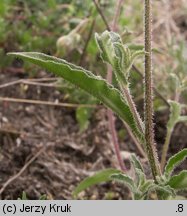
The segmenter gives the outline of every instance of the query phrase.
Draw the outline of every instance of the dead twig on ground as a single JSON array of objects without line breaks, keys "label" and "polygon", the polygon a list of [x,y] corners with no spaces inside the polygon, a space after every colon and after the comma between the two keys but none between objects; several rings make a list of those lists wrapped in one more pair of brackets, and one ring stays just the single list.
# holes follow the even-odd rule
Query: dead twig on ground
[{"label": "dead twig on ground", "polygon": [[2,196],[2,194],[7,187],[14,181],[23,174],[24,171],[33,163],[35,159],[39,157],[44,151],[45,149],[46,151],[46,147],[42,147],[39,151],[37,150],[35,155],[27,162],[26,163],[21,169],[18,173],[13,176],[6,181],[0,190],[0,196]]},{"label": "dead twig on ground", "polygon": [[0,89],[8,87],[14,85],[23,83],[24,84],[36,85],[40,85],[48,87],[56,87],[58,86],[53,84],[55,83],[50,84],[42,83],[39,82],[57,81],[59,79],[57,78],[39,78],[37,79],[21,79],[13,81],[3,84],[0,85]]},{"label": "dead twig on ground", "polygon": [[14,98],[4,97],[0,97],[0,101],[6,102],[21,103],[31,104],[40,105],[56,106],[63,107],[75,108],[80,107],[86,107],[95,108],[100,106],[101,105],[87,104],[79,104],[63,103],[56,102],[44,101],[28,99]]},{"label": "dead twig on ground", "polygon": [[18,131],[13,129],[9,129],[1,127],[0,129],[0,133],[9,134],[16,135],[14,136],[19,136],[24,139],[24,138],[28,137],[26,138],[36,138],[34,139],[39,138],[42,136],[30,134],[23,131]]}]

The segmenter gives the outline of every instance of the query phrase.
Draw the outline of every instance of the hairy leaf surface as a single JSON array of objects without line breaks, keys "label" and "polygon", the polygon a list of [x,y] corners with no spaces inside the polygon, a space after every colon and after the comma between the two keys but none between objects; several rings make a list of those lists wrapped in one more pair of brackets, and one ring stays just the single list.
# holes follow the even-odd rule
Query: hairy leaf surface
[{"label": "hairy leaf surface", "polygon": [[110,176],[114,174],[120,173],[121,171],[114,169],[105,169],[107,170],[103,170],[99,172],[92,176],[88,177],[81,182],[80,182],[78,186],[74,189],[73,194],[75,197],[81,192],[86,189],[96,184],[104,182],[109,181],[111,180]]},{"label": "hairy leaf surface", "polygon": [[186,159],[187,155],[187,148],[186,148],[182,150],[170,158],[165,168],[165,174],[166,176],[170,176],[173,171],[176,167],[177,166],[179,165]]},{"label": "hairy leaf surface", "polygon": [[94,96],[98,99],[105,105],[115,112],[120,118],[128,124],[134,134],[141,139],[143,135],[137,128],[136,122],[130,109],[125,100],[119,91],[109,84],[105,80],[82,68],[72,64],[62,59],[35,52],[22,52],[18,53],[9,53],[9,55],[13,55],[23,59],[31,62],[55,74],[60,77],[61,77],[84,90]]},{"label": "hairy leaf surface", "polygon": [[140,161],[136,155],[134,154],[132,154],[130,159],[132,164],[134,167],[135,170],[136,168],[142,170],[140,171],[144,172],[142,165]]},{"label": "hairy leaf surface", "polygon": [[187,171],[185,170],[182,171],[177,175],[172,176],[167,184],[171,187],[177,190],[182,190],[187,189]]},{"label": "hairy leaf surface", "polygon": [[136,186],[133,180],[130,176],[120,173],[116,174],[111,175],[111,179],[116,181],[122,183],[128,187],[133,193],[136,192]]}]

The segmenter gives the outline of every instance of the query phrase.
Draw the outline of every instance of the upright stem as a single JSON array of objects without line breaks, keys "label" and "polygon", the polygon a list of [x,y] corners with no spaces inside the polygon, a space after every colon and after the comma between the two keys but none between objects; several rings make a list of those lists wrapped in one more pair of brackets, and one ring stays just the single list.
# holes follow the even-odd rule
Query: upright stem
[{"label": "upright stem", "polygon": [[156,176],[161,175],[160,166],[158,161],[158,157],[155,145],[154,136],[153,115],[153,89],[152,68],[152,21],[151,0],[144,0],[145,8],[145,60],[145,73],[144,77],[145,87],[145,99],[144,103],[145,109],[145,129],[146,149],[147,153],[152,172],[152,174],[156,182]]},{"label": "upright stem", "polygon": [[144,133],[143,123],[139,114],[136,108],[136,106],[133,100],[130,92],[128,87],[124,87],[123,90],[125,97],[132,112],[137,123],[139,129],[141,133]]},{"label": "upright stem", "polygon": [[134,102],[128,86],[126,83],[126,81],[124,81],[124,77],[122,77],[116,70],[116,75],[118,82],[119,87],[121,91],[125,97],[125,100],[126,98],[128,104],[135,119],[138,127],[141,133],[144,133],[144,126],[140,116],[136,108],[136,106]]}]

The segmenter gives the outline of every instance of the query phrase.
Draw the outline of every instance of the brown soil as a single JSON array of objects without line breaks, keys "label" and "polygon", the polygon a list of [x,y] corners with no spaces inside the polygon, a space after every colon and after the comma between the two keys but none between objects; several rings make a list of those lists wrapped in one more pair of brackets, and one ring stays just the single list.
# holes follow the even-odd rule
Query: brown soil
[{"label": "brown soil", "polygon": [[[96,109],[95,113],[92,117],[90,126],[84,133],[80,133],[78,125],[75,119],[75,108],[67,108],[51,106],[16,103],[1,102],[0,111],[1,122],[0,135],[1,150],[0,161],[0,183],[1,187],[13,176],[19,172],[22,168],[41,148],[45,148],[44,150],[30,166],[7,187],[1,195],[1,199],[17,199],[24,190],[30,199],[37,199],[42,194],[47,194],[49,198],[56,199],[72,199],[71,193],[78,182],[87,176],[93,174],[94,171],[109,167],[116,167],[116,160],[109,140],[109,136],[104,108]],[[61,94],[56,89],[33,86],[29,86],[26,91],[23,85],[16,85],[1,89],[1,97],[13,97],[52,101],[57,99],[61,100]],[[101,186],[99,190],[95,188],[88,191],[84,196],[90,199],[101,199],[127,197],[126,190],[122,191],[119,186],[110,183],[106,183]],[[13,74],[1,73],[1,83],[5,83],[17,79],[18,74],[11,76]]]}]

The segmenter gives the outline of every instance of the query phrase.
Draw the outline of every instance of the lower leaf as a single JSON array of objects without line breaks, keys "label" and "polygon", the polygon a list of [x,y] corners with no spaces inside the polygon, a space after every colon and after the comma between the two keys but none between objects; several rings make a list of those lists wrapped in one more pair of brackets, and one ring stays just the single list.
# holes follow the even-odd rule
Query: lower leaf
[{"label": "lower leaf", "polygon": [[182,171],[177,175],[172,176],[167,184],[174,189],[178,190],[182,190],[187,189],[187,170],[184,170]]},{"label": "lower leaf", "polygon": [[111,175],[116,174],[121,172],[121,171],[114,169],[107,169],[103,170],[99,172],[92,176],[88,177],[81,182],[80,182],[78,186],[74,189],[73,194],[74,197],[77,197],[78,194],[88,188],[96,184],[98,184],[102,182],[106,182],[111,180]]}]

